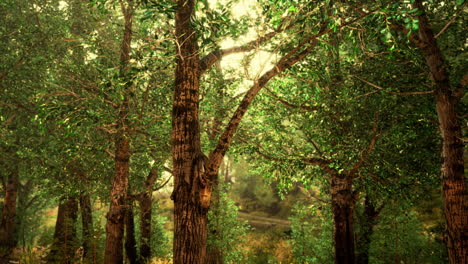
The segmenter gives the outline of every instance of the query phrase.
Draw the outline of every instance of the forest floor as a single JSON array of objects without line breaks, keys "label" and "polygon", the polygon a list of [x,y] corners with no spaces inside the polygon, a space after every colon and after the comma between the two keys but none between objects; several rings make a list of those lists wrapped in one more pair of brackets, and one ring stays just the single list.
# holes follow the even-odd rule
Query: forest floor
[{"label": "forest floor", "polygon": [[47,263],[45,262],[47,261],[43,260],[46,252],[46,248],[42,247],[37,247],[33,248],[29,248],[25,249],[15,248],[9,255],[0,257],[0,264],[15,264],[36,263]]}]

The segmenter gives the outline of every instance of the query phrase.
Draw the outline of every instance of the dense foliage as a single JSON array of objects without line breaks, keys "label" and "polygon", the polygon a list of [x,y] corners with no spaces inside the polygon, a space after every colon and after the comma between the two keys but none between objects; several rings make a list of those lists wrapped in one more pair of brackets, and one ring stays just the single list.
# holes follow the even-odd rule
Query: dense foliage
[{"label": "dense foliage", "polygon": [[181,259],[194,263],[453,263],[468,261],[467,197],[463,155],[466,138],[466,38],[465,34],[466,1],[405,0],[397,1],[198,0],[158,1],[146,0],[92,1],[70,0],[0,0],[0,178],[0,261],[72,263],[185,263]]}]

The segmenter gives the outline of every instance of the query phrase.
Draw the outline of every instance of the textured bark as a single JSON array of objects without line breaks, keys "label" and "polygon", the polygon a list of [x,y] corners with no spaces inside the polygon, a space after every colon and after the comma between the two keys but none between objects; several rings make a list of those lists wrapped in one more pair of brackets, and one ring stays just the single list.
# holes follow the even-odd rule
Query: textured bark
[{"label": "textured bark", "polygon": [[[140,215],[140,262],[145,263],[151,259],[151,251],[152,229],[151,221],[152,219],[152,194],[154,185],[156,181],[159,177],[158,171],[156,167],[152,167],[149,173],[145,182],[145,191],[139,195]],[[162,188],[167,182],[157,188]]]},{"label": "textured bark", "polygon": [[97,256],[96,257],[97,252],[93,249],[92,245],[93,235],[93,226],[92,207],[90,197],[90,195],[86,193],[82,193],[80,196],[80,204],[82,224],[82,236],[83,240],[82,244],[83,250],[83,258],[86,259],[95,260]]},{"label": "textured bark", "polygon": [[224,156],[242,119],[253,100],[258,93],[267,83],[271,79],[307,56],[314,48],[317,43],[317,38],[327,32],[326,23],[322,24],[318,34],[309,36],[282,58],[278,62],[275,66],[260,77],[246,94],[231,118],[229,123],[219,139],[217,145],[207,158],[201,151],[198,111],[200,74],[214,64],[224,53],[217,54],[202,61],[198,59],[199,50],[197,44],[197,36],[190,22],[194,9],[195,0],[179,0],[175,18],[176,31],[177,57],[176,77],[173,106],[173,119],[172,126],[174,191],[172,197],[174,201],[174,264],[186,263],[195,264],[205,262],[207,231],[207,211],[210,205],[212,186],[212,181],[217,175]]},{"label": "textured bark", "polygon": [[[435,85],[435,92],[436,110],[438,115],[439,127],[442,139],[442,156],[443,160],[442,169],[442,190],[444,201],[444,212],[447,225],[447,241],[446,241],[450,263],[468,263],[468,193],[466,187],[466,181],[464,173],[464,162],[463,155],[464,145],[462,139],[462,131],[457,114],[456,107],[459,99],[455,94],[451,87],[448,73],[440,50],[425,13],[422,13],[418,18],[419,20],[418,41],[413,41],[420,49],[425,57],[427,65],[429,69]],[[421,0],[416,0],[413,7],[424,10]]]},{"label": "textured bark", "polygon": [[331,176],[331,189],[330,189],[332,201],[332,207],[334,226],[335,263],[340,264],[354,264],[355,258],[353,215],[355,200],[352,190],[352,179],[349,175],[336,173]]},{"label": "textured bark", "polygon": [[[119,106],[119,110],[117,122],[117,132],[115,136],[115,169],[112,182],[111,201],[109,211],[107,215],[106,232],[106,242],[104,260],[104,264],[118,264],[123,263],[123,241],[125,210],[130,162],[130,146],[128,129],[129,125],[127,117],[129,112],[129,98],[130,82],[127,82],[124,92],[124,97],[122,102]],[[128,63],[130,59],[130,55],[132,35],[132,22],[133,16],[132,1],[127,1],[127,6],[121,1],[120,3],[125,22],[125,27],[120,51],[121,73],[121,77],[126,79],[127,69]]]},{"label": "textured bark", "polygon": [[4,204],[2,212],[2,216],[0,224],[0,249],[1,249],[8,254],[16,245],[17,241],[15,237],[16,224],[17,206],[17,197],[19,181],[19,177],[17,168],[15,168],[15,171],[11,173],[9,177],[5,186],[4,195]]},{"label": "textured bark", "polygon": [[208,246],[207,249],[207,253],[205,263],[208,264],[223,264],[223,255],[221,251],[217,246],[213,245],[214,246]]},{"label": "textured bark", "polygon": [[72,263],[75,256],[75,252],[78,247],[78,244],[76,240],[76,226],[78,210],[78,203],[75,197],[72,197],[62,201],[59,205],[57,218],[55,228],[53,243],[51,247],[51,250],[47,258],[48,263]]},{"label": "textured bark", "polygon": [[115,170],[111,194],[111,203],[109,211],[107,215],[106,234],[105,264],[123,263],[123,237],[124,229],[125,207],[126,196],[128,185],[129,163],[130,156],[129,149],[129,143],[128,139],[120,135],[116,142]]},{"label": "textured bark", "polygon": [[143,193],[139,200],[140,210],[140,254],[141,262],[144,263],[151,259],[151,233],[152,227],[151,223],[152,213],[152,197],[151,193]]},{"label": "textured bark", "polygon": [[125,217],[125,249],[128,261],[131,264],[137,264],[139,259],[137,251],[137,248],[135,236],[135,227],[134,222],[133,205],[133,201],[132,199],[128,199]]},{"label": "textured bark", "polygon": [[359,236],[356,243],[357,247],[357,251],[356,262],[358,264],[369,264],[369,252],[371,240],[371,237],[373,233],[373,229],[376,223],[377,218],[380,212],[381,208],[377,209],[367,195],[364,202],[364,210],[361,218],[360,219],[360,228],[361,230]]},{"label": "textured bark", "polygon": [[207,214],[211,192],[211,184],[204,171],[205,158],[201,150],[198,112],[199,96],[199,66],[197,38],[190,22],[191,16],[194,11],[194,0],[179,0],[176,15],[176,32],[178,47],[175,89],[173,107],[173,126],[172,130],[173,152],[174,190],[172,197],[174,201],[174,264],[200,264],[204,261],[206,249],[207,231]]}]

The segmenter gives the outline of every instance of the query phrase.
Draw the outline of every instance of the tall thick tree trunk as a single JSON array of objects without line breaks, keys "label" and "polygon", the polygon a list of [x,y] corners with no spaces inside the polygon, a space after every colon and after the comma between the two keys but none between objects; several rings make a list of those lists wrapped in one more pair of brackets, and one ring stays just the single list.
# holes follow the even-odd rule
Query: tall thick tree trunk
[{"label": "tall thick tree trunk", "polygon": [[16,237],[15,239],[16,223],[17,197],[19,181],[19,176],[17,166],[14,170],[10,175],[7,180],[5,187],[4,194],[4,206],[2,212],[2,216],[0,224],[0,249],[7,254],[16,246],[17,242]]},{"label": "tall thick tree trunk", "polygon": [[218,173],[220,165],[238,127],[249,106],[257,94],[271,79],[307,56],[314,48],[318,42],[317,38],[327,32],[326,23],[322,23],[318,34],[306,38],[288,54],[282,57],[274,67],[262,75],[247,92],[238,107],[233,114],[223,133],[219,137],[217,146],[211,151],[208,158],[201,152],[198,110],[199,106],[199,88],[200,74],[204,72],[224,55],[230,54],[240,51],[246,51],[241,47],[214,51],[200,61],[198,57],[199,51],[197,43],[197,36],[191,24],[195,4],[195,0],[178,0],[175,18],[176,32],[177,56],[176,76],[173,106],[172,138],[173,146],[172,152],[173,160],[174,189],[172,197],[174,201],[174,264],[181,264],[185,263],[196,264],[205,262],[207,235],[207,213],[210,203],[212,187],[212,181]]},{"label": "tall thick tree trunk", "polygon": [[381,209],[380,207],[378,210],[367,195],[364,202],[364,208],[362,216],[360,218],[360,227],[361,231],[360,232],[359,237],[356,243],[357,248],[356,264],[369,264],[369,253],[371,238],[376,221]]},{"label": "tall thick tree trunk", "polygon": [[133,201],[132,199],[128,199],[125,217],[125,249],[128,261],[131,264],[137,264],[139,259],[137,251],[137,248],[135,236],[135,227],[134,220],[133,205]]},{"label": "tall thick tree trunk", "polygon": [[78,247],[78,244],[76,240],[76,226],[78,210],[78,203],[75,196],[62,201],[59,205],[54,235],[53,243],[51,247],[51,250],[47,258],[48,263],[72,263],[75,256],[75,252]]},{"label": "tall thick tree trunk", "polygon": [[[129,124],[128,120],[129,106],[129,98],[130,82],[127,82],[123,94],[123,100],[119,107],[119,111],[117,121],[117,132],[115,136],[115,169],[112,183],[111,200],[109,211],[107,215],[106,232],[106,243],[104,261],[105,264],[119,264],[123,263],[123,241],[125,210],[127,195],[130,160],[130,146],[128,130]],[[120,3],[125,22],[125,27],[120,51],[121,73],[121,77],[125,79],[128,78],[127,73],[128,64],[130,57],[132,34],[132,28],[133,10],[132,1],[129,0],[126,7],[123,0]]]},{"label": "tall thick tree trunk", "polygon": [[91,204],[90,195],[86,193],[82,193],[80,196],[80,205],[82,224],[82,235],[83,243],[82,241],[83,253],[83,258],[89,260],[96,260],[97,256],[95,255],[97,254],[96,250],[93,250],[93,233],[94,235],[93,226],[92,206]]},{"label": "tall thick tree trunk", "polygon": [[335,259],[335,263],[340,264],[353,264],[355,263],[353,215],[355,200],[352,191],[352,180],[350,176],[345,174],[334,174],[331,178],[331,189],[330,189],[332,201],[332,207],[334,226],[334,237]]},{"label": "tall thick tree trunk", "polygon": [[151,224],[152,212],[152,194],[145,191],[141,196],[139,200],[140,210],[140,254],[141,262],[144,263],[151,259],[151,232],[152,228]]},{"label": "tall thick tree trunk", "polygon": [[207,213],[209,205],[211,190],[211,184],[205,173],[206,158],[201,151],[198,111],[199,99],[199,78],[200,73],[197,41],[196,34],[190,22],[195,4],[194,0],[179,0],[176,15],[176,34],[178,46],[175,88],[173,107],[172,139],[173,143],[173,157],[174,189],[172,197],[174,201],[174,264],[201,264],[205,260],[207,237]]},{"label": "tall thick tree trunk", "polygon": [[[444,212],[447,225],[447,246],[450,263],[468,263],[468,194],[466,186],[466,181],[464,173],[464,161],[463,157],[464,145],[462,139],[462,131],[457,114],[456,108],[459,98],[452,89],[450,84],[449,75],[446,69],[441,52],[438,46],[425,12],[418,16],[419,20],[418,40],[413,40],[420,49],[424,55],[433,80],[435,84],[435,92],[436,110],[438,115],[439,127],[442,139],[442,155],[443,159],[442,170],[442,190],[444,201]],[[415,0],[414,7],[424,11],[423,5],[421,0]]]}]

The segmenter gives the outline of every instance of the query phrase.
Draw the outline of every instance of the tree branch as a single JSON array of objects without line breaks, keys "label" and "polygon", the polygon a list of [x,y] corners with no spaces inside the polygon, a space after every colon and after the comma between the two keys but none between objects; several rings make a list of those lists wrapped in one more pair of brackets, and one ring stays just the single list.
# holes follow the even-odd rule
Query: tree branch
[{"label": "tree branch", "polygon": [[[209,159],[208,170],[210,173],[217,174],[218,169],[225,154],[242,119],[251,103],[260,90],[274,77],[303,59],[313,50],[318,42],[318,37],[322,36],[332,31],[332,28],[327,28],[328,21],[322,22],[318,33],[310,36],[304,40],[278,61],[274,67],[262,75],[254,84],[246,94],[236,110],[223,133],[220,137],[217,145],[214,150],[210,152]],[[341,24],[337,29],[343,28],[364,18],[381,8],[382,6],[346,23]],[[384,6],[395,0],[393,0],[384,4]]]},{"label": "tree branch", "polygon": [[159,175],[157,169],[157,167],[153,167],[151,168],[146,180],[145,181],[144,185],[147,192],[150,192],[156,180],[158,179]]},{"label": "tree branch", "polygon": [[436,39],[451,25],[464,9],[467,3],[466,1],[462,6],[452,18],[436,35],[433,37]]},{"label": "tree branch", "polygon": [[311,112],[317,110],[317,108],[315,107],[308,106],[303,104],[301,105],[296,105],[289,102],[281,98],[275,94],[269,89],[267,87],[263,88],[275,99],[282,104],[288,107],[292,108],[301,109]]},{"label": "tree branch", "polygon": [[157,191],[165,187],[170,180],[171,180],[172,176],[172,173],[165,182],[161,185],[153,189],[153,191]]},{"label": "tree branch", "polygon": [[334,168],[332,168],[329,166],[332,162],[333,161],[328,159],[322,158],[316,158],[302,157],[303,162],[310,165],[314,165],[318,166],[323,170],[330,174],[338,174],[338,171]]},{"label": "tree branch", "polygon": [[373,83],[354,75],[351,75],[354,77],[371,86],[378,89],[379,91],[376,91],[367,93],[363,95],[357,96],[360,97],[383,91],[390,94],[399,95],[416,95],[433,94],[434,92],[433,90],[429,91],[425,91],[407,92],[395,92],[389,91],[382,87],[378,85]]},{"label": "tree branch", "polygon": [[354,177],[355,173],[362,167],[367,160],[370,154],[374,148],[378,137],[380,136],[380,134],[378,130],[378,120],[379,118],[377,112],[376,115],[373,130],[374,134],[370,141],[368,146],[361,156],[361,157],[346,174],[350,176],[350,177]]},{"label": "tree branch", "polygon": [[223,49],[219,49],[211,52],[205,56],[200,60],[200,74],[204,73],[223,57],[233,54],[238,53],[251,51],[266,41],[269,40],[282,31],[275,31],[269,33],[264,36],[258,38],[258,39],[251,41],[246,44],[239,46]]},{"label": "tree branch", "polygon": [[[310,38],[309,36],[308,41],[304,41],[283,57],[279,61],[275,66],[260,77],[248,91],[234,113],[224,132],[219,139],[216,148],[211,152],[209,157],[210,163],[210,170],[217,171],[221,161],[225,154],[240,123],[250,104],[258,93],[268,82],[270,80],[277,75],[290,67],[307,56],[314,48],[318,42],[317,38]],[[326,30],[326,24],[323,23],[318,34],[313,36],[321,36]],[[296,52],[302,48],[304,48],[301,52]],[[303,47],[309,44],[308,47]]]}]

